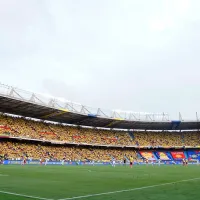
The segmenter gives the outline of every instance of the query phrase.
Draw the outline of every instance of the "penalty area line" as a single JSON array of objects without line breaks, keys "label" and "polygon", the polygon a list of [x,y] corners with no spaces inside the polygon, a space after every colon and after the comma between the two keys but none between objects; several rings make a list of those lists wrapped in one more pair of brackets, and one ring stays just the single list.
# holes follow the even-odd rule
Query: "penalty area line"
[{"label": "penalty area line", "polygon": [[0,189],[0,193],[5,194],[17,196],[28,198],[32,199],[47,200],[54,200],[52,199],[45,198],[34,196],[33,196],[22,194],[12,192],[2,191]]},{"label": "penalty area line", "polygon": [[92,197],[106,195],[114,194],[119,193],[128,192],[133,191],[146,189],[151,188],[158,187],[162,186],[175,184],[178,183],[187,182],[196,180],[200,180],[200,178],[195,178],[191,179],[181,180],[179,181],[171,182],[160,184],[155,185],[147,186],[136,188],[121,190],[109,192],[100,193],[96,194],[93,194],[81,196],[72,197],[60,199],[57,200],[67,200],[80,199]]}]

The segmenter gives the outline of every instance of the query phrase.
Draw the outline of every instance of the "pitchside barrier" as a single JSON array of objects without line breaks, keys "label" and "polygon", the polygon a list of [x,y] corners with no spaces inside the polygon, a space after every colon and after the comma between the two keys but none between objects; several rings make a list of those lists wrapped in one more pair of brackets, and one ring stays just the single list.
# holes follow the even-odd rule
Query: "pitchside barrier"
[{"label": "pitchside barrier", "polygon": [[[94,162],[96,163],[87,162],[77,161],[79,162],[73,161],[67,161],[63,163],[64,162],[58,161],[48,161],[46,164],[49,165],[67,165],[71,166],[80,165],[111,165],[111,162]],[[5,165],[21,165],[24,163],[20,160],[6,160],[2,163]],[[181,165],[182,163],[182,161],[161,161],[160,165],[174,165],[172,164]],[[28,162],[24,165],[45,165],[45,161],[41,164],[39,160],[35,160],[31,161],[26,161]],[[134,162],[134,165],[147,165],[146,163],[142,162]],[[159,165],[159,163],[155,162],[153,163],[148,163],[148,165]],[[197,164],[197,161],[192,161],[194,162],[190,162],[187,164]],[[120,165],[123,166],[124,164],[122,163],[117,162],[116,165]],[[128,163],[125,165],[129,165],[129,163]]]},{"label": "pitchside barrier", "polygon": [[[82,161],[78,162],[74,161],[69,162],[71,161],[68,161],[64,162],[64,166],[65,165],[90,165],[94,164],[90,162],[80,162]],[[23,163],[23,161],[19,160],[18,161],[10,160],[5,160],[3,164],[6,165],[11,165],[9,164],[13,165],[11,164],[22,165]],[[41,162],[39,160],[36,160],[32,161],[27,161],[25,165],[41,165]],[[46,164],[49,165],[63,165],[63,164],[61,161],[48,161]],[[96,162],[95,165],[108,165],[111,163],[107,162]],[[45,165],[45,163],[46,162],[42,162],[42,165]]]}]

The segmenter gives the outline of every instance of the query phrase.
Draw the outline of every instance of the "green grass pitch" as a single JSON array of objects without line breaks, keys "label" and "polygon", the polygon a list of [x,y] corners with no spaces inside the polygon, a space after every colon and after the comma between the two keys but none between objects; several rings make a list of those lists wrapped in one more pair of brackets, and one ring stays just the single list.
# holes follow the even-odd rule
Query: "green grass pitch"
[{"label": "green grass pitch", "polygon": [[[200,166],[189,166],[185,167],[181,166],[134,166],[132,168],[121,166],[117,166],[114,168],[110,166],[31,166],[25,165],[27,166],[7,165],[9,166],[0,166],[0,200],[25,200],[38,197],[38,199],[52,199],[56,200],[63,199],[103,200],[200,200]],[[32,196],[30,197],[26,197],[22,195]],[[8,192],[7,194],[3,192]],[[17,194],[21,196],[16,196]]]}]

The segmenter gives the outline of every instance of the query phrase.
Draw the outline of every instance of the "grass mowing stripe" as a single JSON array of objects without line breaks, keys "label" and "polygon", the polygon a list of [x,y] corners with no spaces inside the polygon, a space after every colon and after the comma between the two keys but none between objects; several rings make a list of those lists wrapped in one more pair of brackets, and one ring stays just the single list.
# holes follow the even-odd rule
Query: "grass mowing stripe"
[{"label": "grass mowing stripe", "polygon": [[4,174],[0,174],[0,176],[10,176],[5,174]]},{"label": "grass mowing stripe", "polygon": [[93,194],[81,196],[67,198],[61,199],[57,199],[60,200],[68,200],[79,199],[93,197],[97,196],[108,195],[118,193],[127,192],[139,190],[151,188],[162,186],[174,184],[183,182],[187,182],[191,181],[198,180],[200,179],[200,177],[198,178],[196,178],[183,180],[172,182],[160,184],[155,185],[147,186],[136,188],[123,190],[108,192],[96,194]]},{"label": "grass mowing stripe", "polygon": [[0,190],[0,193],[5,194],[17,196],[29,198],[33,199],[46,200],[54,200],[52,199],[44,198],[40,197],[27,195],[15,193],[11,192],[3,191]]}]

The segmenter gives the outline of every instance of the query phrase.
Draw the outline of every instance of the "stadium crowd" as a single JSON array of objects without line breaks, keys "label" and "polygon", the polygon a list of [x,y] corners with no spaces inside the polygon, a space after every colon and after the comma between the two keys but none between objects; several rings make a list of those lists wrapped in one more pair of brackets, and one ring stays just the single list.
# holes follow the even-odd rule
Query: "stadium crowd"
[{"label": "stadium crowd", "polygon": [[13,136],[18,137],[22,137],[38,139],[51,140],[56,140],[63,141],[71,143],[81,143],[94,144],[117,145],[131,145],[131,139],[127,132],[121,131],[114,131],[98,129],[90,128],[84,128],[69,126],[67,126],[60,124],[45,123],[40,121],[29,120],[24,118],[4,116],[2,115],[0,118],[1,133],[6,132]]},{"label": "stadium crowd", "polygon": [[200,136],[199,132],[166,132],[134,131],[131,136],[127,131],[123,131],[109,130],[93,128],[85,128],[73,126],[69,126],[61,124],[48,123],[20,117],[13,117],[5,115],[0,115],[0,134],[4,134],[16,137],[24,137],[32,139],[47,140],[62,141],[68,143],[72,143],[97,145],[134,146],[151,146],[155,147],[160,146],[166,147],[183,146],[200,146]]},{"label": "stadium crowd", "polygon": [[90,148],[77,146],[70,147],[72,146],[65,146],[45,145],[29,143],[13,142],[7,141],[4,141],[0,142],[0,155],[5,158],[13,160],[19,160],[23,157],[34,160],[47,159],[55,161],[59,160],[78,161],[78,160],[85,161],[101,161],[108,162],[113,159],[117,160],[122,161],[125,157],[130,158],[130,156],[136,158],[136,153],[134,150],[130,150],[115,148],[102,148],[94,147]]}]

